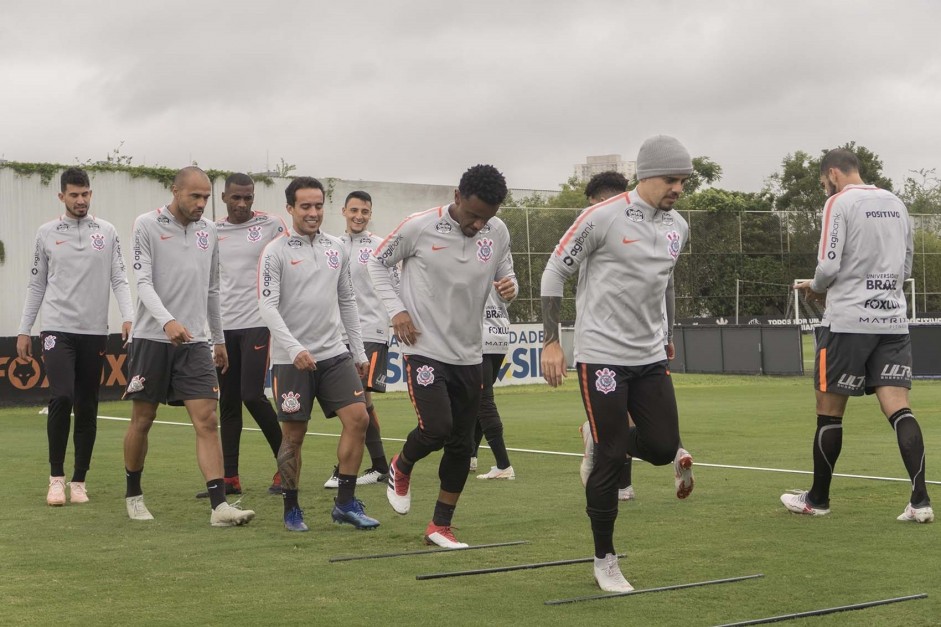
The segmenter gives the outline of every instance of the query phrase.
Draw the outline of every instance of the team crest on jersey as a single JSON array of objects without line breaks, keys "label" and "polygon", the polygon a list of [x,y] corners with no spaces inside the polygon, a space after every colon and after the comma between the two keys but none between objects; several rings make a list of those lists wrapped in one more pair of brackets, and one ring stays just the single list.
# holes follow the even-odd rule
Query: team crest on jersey
[{"label": "team crest on jersey", "polygon": [[359,253],[358,260],[360,264],[365,265],[368,263],[368,260],[373,250],[367,247],[359,248]]},{"label": "team crest on jersey", "polygon": [[327,263],[330,268],[335,270],[340,267],[340,258],[339,251],[333,249],[329,249],[324,251],[327,258]]},{"label": "team crest on jersey", "polygon": [[255,243],[261,240],[262,236],[262,226],[252,226],[248,228],[247,236],[248,242]]},{"label": "team crest on jersey", "polygon": [[303,245],[301,241],[293,238],[287,242],[288,247],[296,249],[301,247]]},{"label": "team crest on jersey", "polygon": [[196,237],[196,241],[197,247],[204,251],[209,249],[209,232],[202,230],[200,230],[195,233]]},{"label": "team crest on jersey", "polygon": [[674,223],[674,219],[671,213],[664,213],[661,219],[661,223],[665,226],[672,226]]},{"label": "team crest on jersey", "polygon": [[443,221],[436,224],[435,228],[437,232],[444,234],[450,233],[452,230],[452,225],[448,222]]},{"label": "team crest on jersey", "polygon": [[70,228],[68,224],[63,222],[64,223],[60,223],[56,228],[56,231],[60,232],[62,231],[66,231]]},{"label": "team crest on jersey", "polygon": [[90,236],[93,249],[100,251],[104,249],[105,245],[105,236],[100,233],[94,233]]},{"label": "team crest on jersey", "polygon": [[130,381],[126,389],[126,393],[134,393],[142,391],[144,389],[145,377],[139,375],[135,375]]},{"label": "team crest on jersey", "polygon": [[616,382],[615,373],[608,368],[603,368],[603,369],[596,371],[596,381],[595,385],[597,390],[603,394],[608,394],[616,390]]},{"label": "team crest on jersey", "polygon": [[55,347],[56,343],[56,336],[52,335],[48,335],[44,337],[43,348],[44,351],[51,351]]},{"label": "team crest on jersey", "polygon": [[295,393],[290,391],[281,395],[282,399],[281,408],[284,413],[288,414],[297,413],[302,408],[299,399],[299,393]]},{"label": "team crest on jersey", "polygon": [[668,250],[673,259],[677,258],[680,252],[680,238],[679,234],[675,231],[671,231],[666,234],[666,238],[668,239]]},{"label": "team crest on jersey", "polygon": [[626,210],[626,215],[631,221],[638,222],[644,222],[644,215],[642,211],[638,208],[633,206],[629,206]]},{"label": "team crest on jersey", "polygon": [[477,240],[478,249],[477,254],[478,260],[484,263],[488,262],[493,257],[493,240],[486,238]]},{"label": "team crest on jersey", "polygon": [[426,365],[421,365],[416,371],[416,383],[424,387],[431,385],[434,381],[434,371],[433,367]]}]

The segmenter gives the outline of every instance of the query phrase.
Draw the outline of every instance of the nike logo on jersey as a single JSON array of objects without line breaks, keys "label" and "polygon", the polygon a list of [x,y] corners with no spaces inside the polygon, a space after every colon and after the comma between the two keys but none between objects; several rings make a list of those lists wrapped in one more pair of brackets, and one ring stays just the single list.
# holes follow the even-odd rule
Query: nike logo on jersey
[{"label": "nike logo on jersey", "polygon": [[56,240],[55,243],[56,245],[60,245],[66,242],[68,240]]},{"label": "nike logo on jersey", "polygon": [[169,239],[173,237],[172,235],[161,235],[160,238],[161,240],[165,240]]},{"label": "nike logo on jersey", "polygon": [[267,345],[255,345],[254,348],[256,350],[261,350],[267,348]]},{"label": "nike logo on jersey", "polygon": [[293,260],[293,258],[291,261],[291,265],[296,265],[303,262],[305,260]]},{"label": "nike logo on jersey", "polygon": [[636,239],[632,240],[625,237],[621,240],[623,244],[631,244],[639,241],[641,240]]},{"label": "nike logo on jersey", "polygon": [[361,390],[359,391],[354,391],[354,396],[357,397],[362,396],[364,392]]},{"label": "nike logo on jersey", "polygon": [[432,251],[438,251],[447,248],[447,246],[440,246],[432,245]]}]

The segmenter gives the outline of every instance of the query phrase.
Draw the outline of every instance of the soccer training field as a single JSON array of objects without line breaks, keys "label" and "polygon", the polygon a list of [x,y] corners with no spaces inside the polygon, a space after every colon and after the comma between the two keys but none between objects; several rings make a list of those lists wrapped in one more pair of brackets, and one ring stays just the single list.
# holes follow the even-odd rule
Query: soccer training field
[{"label": "soccer training field", "polygon": [[[593,550],[578,471],[581,443],[577,428],[585,418],[573,377],[558,391],[542,386],[496,390],[509,447],[536,452],[510,452],[517,480],[491,483],[469,478],[454,520],[457,538],[473,545],[526,540],[526,545],[330,564],[331,557],[418,550],[437,495],[437,454],[417,464],[412,480],[412,513],[398,517],[386,502],[384,486],[361,486],[356,493],[383,525],[372,533],[330,523],[331,492],[321,487],[334,465],[338,422],[314,418],[305,444],[300,498],[311,532],[294,535],[283,530],[280,498],[266,494],[275,464],[261,434],[254,429],[243,434],[241,462],[243,505],[258,512],[255,521],[243,528],[210,528],[208,503],[193,496],[206,488],[196,465],[194,436],[182,409],[162,407],[152,431],[143,485],[153,522],[133,522],[125,516],[122,443],[126,422],[102,417],[88,485],[91,503],[52,509],[44,503],[47,476],[45,418],[34,408],[0,410],[0,457],[5,481],[0,540],[0,623],[23,625],[383,624],[460,625],[713,625],[926,593],[928,598],[798,621],[806,625],[941,625],[941,521],[930,525],[896,522],[908,499],[908,482],[837,476],[833,483],[830,517],[810,518],[788,513],[778,499],[787,488],[808,488],[815,419],[811,378],[789,378],[675,375],[683,441],[696,460],[696,488],[689,500],[675,499],[671,466],[633,465],[637,500],[621,506],[615,538],[626,576],[637,590],[755,574],[765,576],[740,582],[554,606],[544,601],[598,594],[589,563],[503,573],[418,581],[416,575],[591,557]],[[906,477],[893,433],[873,397],[850,400],[838,473],[900,479]],[[926,440],[928,481],[941,481],[941,382],[916,381],[911,400]],[[414,424],[414,414],[405,394],[376,395],[389,458]],[[128,417],[130,403],[105,403],[101,416]],[[482,449],[480,471],[488,470],[493,457]],[[941,487],[931,484],[928,491],[941,497]],[[255,426],[246,411],[246,428]]]}]

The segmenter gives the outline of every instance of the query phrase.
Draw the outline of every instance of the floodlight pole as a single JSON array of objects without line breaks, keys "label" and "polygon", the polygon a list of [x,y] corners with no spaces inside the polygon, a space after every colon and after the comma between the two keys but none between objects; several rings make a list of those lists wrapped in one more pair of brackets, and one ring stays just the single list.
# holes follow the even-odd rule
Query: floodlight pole
[{"label": "floodlight pole", "polygon": [[736,289],[735,320],[736,327],[739,323],[739,306],[740,301],[739,297],[740,291],[740,280],[736,278]]}]

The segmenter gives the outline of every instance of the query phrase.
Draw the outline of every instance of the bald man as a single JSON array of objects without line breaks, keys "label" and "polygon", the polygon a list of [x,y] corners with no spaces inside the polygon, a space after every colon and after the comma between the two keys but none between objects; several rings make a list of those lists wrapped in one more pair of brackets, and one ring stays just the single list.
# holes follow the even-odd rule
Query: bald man
[{"label": "bald man", "polygon": [[131,421],[123,443],[127,479],[126,506],[131,520],[153,520],[143,500],[141,477],[148,446],[148,433],[156,417],[158,404],[185,405],[196,433],[198,464],[205,479],[212,508],[210,522],[212,526],[223,527],[246,524],[254,517],[254,512],[228,504],[225,495],[222,448],[217,433],[218,421],[216,411],[219,386],[215,369],[227,370],[228,360],[221,323],[218,239],[214,223],[202,217],[211,192],[210,180],[201,169],[191,166],[178,171],[171,188],[172,199],[169,204],[137,217],[133,231],[133,267],[137,283],[138,301],[129,353],[128,384],[125,395],[133,403]]}]

